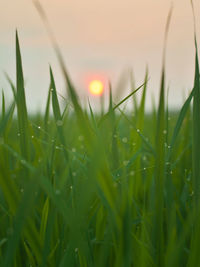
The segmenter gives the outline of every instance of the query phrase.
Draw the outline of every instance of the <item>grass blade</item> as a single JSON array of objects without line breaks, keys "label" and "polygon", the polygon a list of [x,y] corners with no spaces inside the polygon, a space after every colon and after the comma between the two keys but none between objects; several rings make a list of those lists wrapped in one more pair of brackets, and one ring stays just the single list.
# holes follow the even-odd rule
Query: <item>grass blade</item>
[{"label": "grass blade", "polygon": [[16,74],[17,94],[17,105],[18,123],[20,138],[20,142],[21,152],[22,156],[26,159],[28,159],[29,155],[29,151],[28,130],[28,119],[26,103],[25,97],[24,84],[24,79],[23,75],[22,64],[20,48],[18,36],[18,34],[16,31]]}]

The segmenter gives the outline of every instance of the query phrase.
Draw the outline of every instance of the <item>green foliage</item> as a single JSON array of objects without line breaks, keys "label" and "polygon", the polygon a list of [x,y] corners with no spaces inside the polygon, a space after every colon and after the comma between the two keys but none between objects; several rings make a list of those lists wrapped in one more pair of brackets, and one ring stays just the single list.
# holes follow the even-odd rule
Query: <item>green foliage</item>
[{"label": "green foliage", "polygon": [[[3,93],[0,121],[0,249],[0,266],[6,267],[13,266],[75,266],[86,267],[95,266],[100,267],[104,266],[127,267],[170,266],[191,267],[200,265],[199,250],[200,218],[199,214],[200,156],[199,138],[200,134],[200,92],[198,54],[196,54],[196,70],[194,87],[180,110],[174,113],[166,110],[165,97],[165,76],[164,65],[161,79],[159,107],[149,114],[145,112],[146,89],[148,91],[148,70],[142,85],[116,104],[113,103],[113,92],[110,85],[109,111],[96,114],[89,102],[87,111],[81,107],[75,89],[68,75],[62,57],[57,49],[59,60],[66,82],[67,90],[73,109],[68,110],[69,102],[63,108],[59,101],[52,69],[50,67],[50,85],[44,114],[37,116],[30,116],[27,111],[20,49],[18,35],[16,35],[16,87],[7,75],[7,78],[13,92],[13,103],[8,107]],[[130,98],[134,98],[135,109],[128,112],[121,111],[121,106]],[[139,89],[143,90],[140,103],[134,96]],[[17,117],[13,115],[17,107]],[[49,113],[51,105],[53,114]],[[193,112],[191,109],[193,99]]]}]

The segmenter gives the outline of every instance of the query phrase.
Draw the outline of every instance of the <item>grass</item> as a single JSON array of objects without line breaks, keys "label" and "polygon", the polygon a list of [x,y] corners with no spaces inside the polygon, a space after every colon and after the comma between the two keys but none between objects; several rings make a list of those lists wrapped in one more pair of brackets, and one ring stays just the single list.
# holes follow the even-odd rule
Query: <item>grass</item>
[{"label": "grass", "polygon": [[[30,116],[27,111],[24,84],[22,62],[18,37],[16,33],[16,87],[6,75],[13,93],[13,102],[8,106],[3,92],[0,126],[0,266],[8,267],[13,266],[61,266],[100,267],[105,266],[126,267],[169,266],[192,267],[200,265],[199,246],[200,224],[200,145],[199,141],[200,131],[200,90],[198,52],[196,45],[195,82],[190,94],[180,110],[174,113],[169,111],[165,99],[165,75],[164,60],[161,80],[159,108],[148,114],[145,111],[146,92],[148,85],[148,69],[143,84],[118,103],[113,103],[111,85],[108,110],[96,114],[89,102],[89,110],[84,110],[81,106],[75,88],[69,77],[61,55],[57,46],[55,47],[65,80],[70,100],[63,109],[60,105],[52,68],[50,66],[50,84],[46,107],[44,114]],[[131,98],[135,104],[133,110],[127,113],[122,110],[122,104]],[[135,99],[138,89],[143,91],[141,101]],[[167,36],[169,20],[165,31]],[[52,104],[53,115],[49,112]],[[17,117],[13,114],[17,109]]]}]

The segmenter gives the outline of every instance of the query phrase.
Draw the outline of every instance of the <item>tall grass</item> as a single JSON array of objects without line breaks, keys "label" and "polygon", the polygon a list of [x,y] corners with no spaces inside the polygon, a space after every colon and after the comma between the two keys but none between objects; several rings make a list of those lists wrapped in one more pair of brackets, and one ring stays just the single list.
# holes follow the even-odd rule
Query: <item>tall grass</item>
[{"label": "tall grass", "polygon": [[[70,79],[59,51],[57,53],[66,82],[66,85],[71,102],[63,110],[60,105],[52,68],[50,68],[50,85],[45,112],[39,116],[30,116],[27,111],[23,75],[23,69],[18,36],[16,33],[16,85],[6,76],[13,91],[13,103],[8,107],[3,93],[0,121],[0,253],[0,266],[82,266],[110,266],[123,267],[172,266],[189,267],[200,266],[199,249],[200,221],[199,209],[200,179],[200,149],[199,145],[200,129],[200,91],[198,53],[196,45],[195,82],[190,94],[180,110],[175,113],[169,111],[165,103],[165,71],[163,63],[161,82],[159,108],[152,113],[146,114],[145,109],[146,91],[148,87],[148,70],[146,73],[143,84],[118,103],[113,104],[112,89],[110,85],[109,109],[96,115],[89,102],[89,110],[84,110],[81,106],[75,88]],[[135,109],[126,114],[120,106],[132,97],[135,102]],[[143,90],[141,102],[137,102],[135,96],[138,90]],[[49,113],[52,104],[53,115]],[[17,108],[17,118],[13,115]]]}]

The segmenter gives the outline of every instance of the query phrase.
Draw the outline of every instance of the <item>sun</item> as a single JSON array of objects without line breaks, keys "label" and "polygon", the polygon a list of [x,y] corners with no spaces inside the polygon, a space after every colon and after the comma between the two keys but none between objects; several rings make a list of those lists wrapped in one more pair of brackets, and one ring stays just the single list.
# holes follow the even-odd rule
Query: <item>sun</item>
[{"label": "sun", "polygon": [[98,96],[102,95],[104,88],[103,82],[99,80],[92,80],[89,84],[89,90],[91,94]]}]

